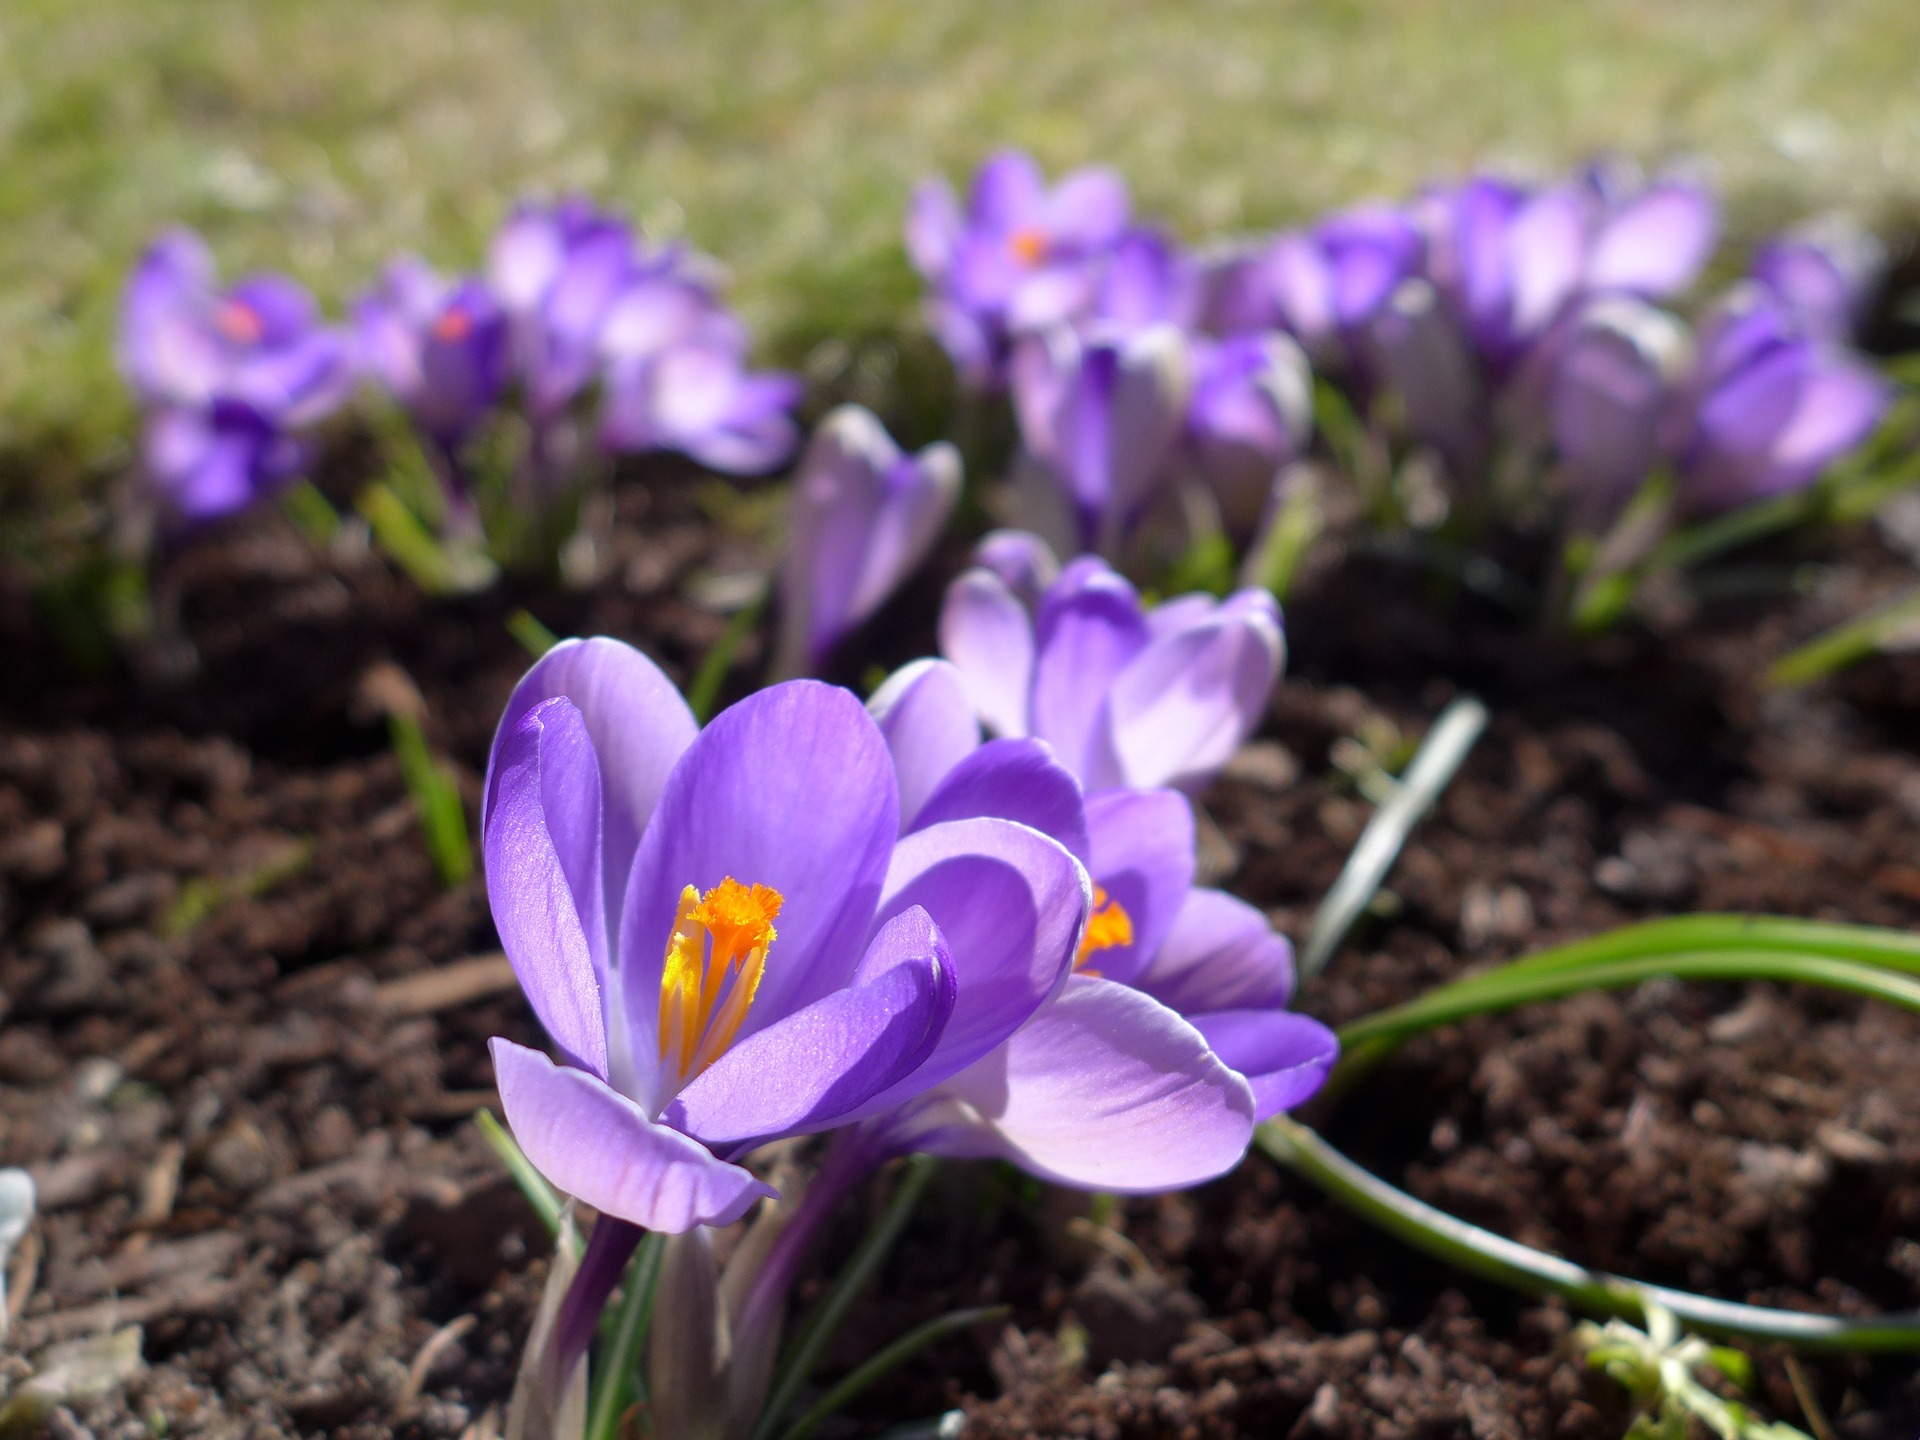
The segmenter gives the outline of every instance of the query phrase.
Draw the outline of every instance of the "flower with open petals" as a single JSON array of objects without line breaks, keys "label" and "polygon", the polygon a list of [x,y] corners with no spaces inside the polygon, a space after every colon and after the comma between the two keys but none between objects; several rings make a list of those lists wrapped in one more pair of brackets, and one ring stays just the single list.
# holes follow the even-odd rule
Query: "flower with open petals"
[{"label": "flower with open petals", "polygon": [[1101,260],[1126,228],[1130,207],[1125,185],[1111,170],[1075,170],[1050,189],[1037,165],[1024,153],[1008,150],[992,155],[976,175],[964,211],[945,179],[929,178],[916,187],[905,226],[909,256],[933,289],[927,306],[932,327],[968,384],[984,387],[999,383],[1009,341],[1019,334],[1079,317],[1093,301]]},{"label": "flower with open petals", "polygon": [[1419,268],[1423,240],[1411,217],[1399,207],[1368,203],[1328,216],[1309,230],[1284,233],[1274,243],[1266,258],[1267,278],[1282,323],[1316,359],[1339,360],[1373,319],[1401,281]]},{"label": "flower with open petals", "polygon": [[719,472],[756,475],[777,467],[791,455],[801,435],[792,413],[803,395],[800,379],[787,373],[749,371],[737,346],[702,339],[677,345],[646,358],[618,362],[608,369],[600,433],[601,443],[614,452],[678,451]]},{"label": "flower with open petals", "polygon": [[493,293],[478,279],[445,280],[416,258],[407,257],[390,264],[378,288],[358,302],[353,317],[361,364],[399,402],[430,442],[451,458],[499,400],[507,375],[507,321]]},{"label": "flower with open petals", "polygon": [[903,453],[871,411],[849,404],[830,413],[817,428],[793,481],[788,537],[781,578],[782,635],[775,673],[796,674],[819,665],[842,637],[872,615],[925,558],[960,493],[961,460],[955,447],[941,441],[911,455]]},{"label": "flower with open petals", "polygon": [[1200,787],[1224,764],[1257,725],[1282,670],[1284,643],[1278,606],[1266,590],[1242,590],[1222,601],[1204,593],[1180,596],[1147,610],[1131,584],[1096,557],[1082,556],[1065,567],[1031,612],[996,571],[981,565],[962,574],[949,589],[940,620],[941,652],[956,668],[977,717],[995,736],[1041,738],[1090,793],[1114,787]]},{"label": "flower with open petals", "polygon": [[121,369],[149,410],[142,454],[149,477],[178,516],[191,521],[210,520],[242,508],[302,472],[308,456],[296,433],[333,413],[354,383],[351,350],[342,334],[321,324],[317,308],[307,292],[287,277],[262,273],[220,290],[208,248],[194,233],[179,229],[163,236],[146,252],[129,283],[123,306],[118,352]]},{"label": "flower with open petals", "polygon": [[1084,870],[1061,845],[1014,821],[966,818],[900,835],[897,783],[881,731],[849,692],[803,680],[753,694],[699,730],[680,695],[644,656],[617,641],[564,642],[535,665],[509,700],[490,759],[482,821],[489,899],[503,946],[559,1059],[500,1038],[492,1046],[503,1106],[520,1147],[556,1187],[631,1225],[670,1232],[734,1221],[770,1189],[737,1161],[765,1141],[829,1129],[889,1108],[964,1070],[1014,1032],[1070,974],[1088,902]]}]

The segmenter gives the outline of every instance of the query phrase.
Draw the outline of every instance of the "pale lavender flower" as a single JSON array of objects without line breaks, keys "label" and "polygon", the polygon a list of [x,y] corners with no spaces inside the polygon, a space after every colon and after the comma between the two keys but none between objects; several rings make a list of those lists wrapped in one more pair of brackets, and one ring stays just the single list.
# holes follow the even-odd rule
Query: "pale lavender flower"
[{"label": "pale lavender flower", "polygon": [[1368,203],[1336,213],[1307,230],[1284,233],[1273,244],[1266,258],[1267,276],[1280,321],[1319,362],[1348,363],[1357,340],[1402,281],[1418,269],[1422,256],[1422,235],[1409,214],[1398,207]]},{"label": "pale lavender flower", "polygon": [[1766,242],[1756,254],[1749,273],[1792,313],[1809,336],[1843,344],[1854,340],[1884,279],[1887,266],[1886,249],[1872,233],[1840,216],[1828,216],[1794,228]]},{"label": "pale lavender flower", "polygon": [[477,278],[446,280],[417,258],[406,257],[391,263],[377,288],[356,305],[353,316],[360,363],[407,412],[422,433],[450,463],[500,399],[507,377],[507,320],[492,292]]},{"label": "pale lavender flower", "polygon": [[924,559],[959,496],[962,475],[959,452],[943,441],[905,455],[871,411],[849,404],[830,413],[817,428],[793,480],[787,542],[781,577],[782,637],[775,673],[793,675],[820,666],[838,641],[874,613]]},{"label": "pale lavender flower", "polygon": [[1553,380],[1552,423],[1556,450],[1568,471],[1572,504],[1585,524],[1597,529],[1611,519],[1666,458],[1662,442],[1671,428],[1675,399],[1695,356],[1687,327],[1665,311],[1630,297],[1613,297],[1588,305],[1575,321],[1559,354]]},{"label": "pale lavender flower", "polygon": [[1275,476],[1284,466],[1306,454],[1312,435],[1312,377],[1305,354],[1289,335],[1277,330],[1216,340],[1197,335],[1190,342],[1195,378],[1186,418],[1186,442],[1196,471],[1213,493],[1228,531],[1243,536],[1252,534],[1268,504]]},{"label": "pale lavender flower", "polygon": [[799,441],[799,428],[792,414],[805,390],[798,377],[780,372],[750,372],[738,350],[728,345],[693,340],[646,358],[616,364],[607,372],[600,434],[603,445],[616,452],[679,451],[713,470],[736,474],[761,474],[785,462]]}]

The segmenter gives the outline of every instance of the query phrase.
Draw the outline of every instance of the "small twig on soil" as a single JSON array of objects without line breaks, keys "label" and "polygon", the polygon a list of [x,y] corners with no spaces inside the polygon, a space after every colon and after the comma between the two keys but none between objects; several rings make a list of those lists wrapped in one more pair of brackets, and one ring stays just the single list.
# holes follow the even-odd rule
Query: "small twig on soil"
[{"label": "small twig on soil", "polygon": [[405,1381],[394,1402],[393,1413],[396,1417],[406,1414],[418,1400],[435,1366],[478,1322],[474,1314],[463,1314],[437,1329],[422,1346],[411,1364]]},{"label": "small twig on soil", "polygon": [[1838,1440],[1807,1374],[1797,1358],[1790,1354],[1785,1357],[1785,1368],[1793,1391],[1815,1440]]},{"label": "small twig on soil", "polygon": [[495,953],[471,957],[379,985],[373,993],[378,1006],[399,1016],[414,1017],[431,1014],[513,990],[518,983],[505,953]]}]

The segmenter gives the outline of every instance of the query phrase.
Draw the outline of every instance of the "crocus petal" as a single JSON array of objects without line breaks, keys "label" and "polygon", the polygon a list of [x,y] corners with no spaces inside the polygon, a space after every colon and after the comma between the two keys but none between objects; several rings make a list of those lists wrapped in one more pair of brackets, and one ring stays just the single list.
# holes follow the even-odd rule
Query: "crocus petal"
[{"label": "crocus petal", "polygon": [[902,838],[894,853],[878,915],[882,923],[917,906],[929,915],[949,944],[958,989],[953,1013],[928,1060],[865,1107],[874,1114],[954,1074],[1002,1042],[1050,996],[1070,971],[1091,894],[1084,869],[1062,846],[1028,827],[999,818],[948,821]]},{"label": "crocus petal", "polygon": [[996,152],[978,170],[969,195],[968,218],[974,224],[990,230],[1005,231],[1033,221],[1045,194],[1045,180],[1037,164],[1023,152],[1009,149]]},{"label": "crocus petal", "polygon": [[1060,565],[1052,549],[1038,536],[1021,530],[996,530],[983,537],[974,551],[974,563],[995,573],[1028,609],[1036,609],[1045,591],[1059,575]]},{"label": "crocus petal", "polygon": [[1555,367],[1552,412],[1555,442],[1561,454],[1592,493],[1583,497],[1604,521],[1652,471],[1659,458],[1659,441],[1674,387],[1692,353],[1687,333],[1678,321],[1648,305],[1620,296],[1587,307],[1562,350]]},{"label": "crocus petal", "polygon": [[1610,217],[1594,240],[1587,266],[1586,285],[1593,291],[1620,290],[1650,298],[1663,298],[1681,291],[1694,279],[1710,257],[1717,233],[1717,213],[1711,194],[1700,188],[1675,182],[1651,186]]},{"label": "crocus petal", "polygon": [[1110,981],[1075,976],[1057,998],[1023,1026],[1006,1045],[948,1083],[942,1092],[972,1107],[982,1128],[980,1149],[929,1140],[928,1147],[944,1153],[998,1154],[1041,1178],[1104,1191],[1139,1193],[1190,1187],[1216,1177],[1239,1163],[1252,1136],[1254,1101],[1247,1083],[1214,1055],[1199,1032],[1177,1014],[1137,991]]},{"label": "crocus petal", "polygon": [[1191,806],[1184,796],[1172,790],[1109,790],[1087,797],[1084,817],[1091,846],[1090,873],[1096,885],[1125,910],[1131,924],[1132,942],[1092,952],[1084,962],[1102,977],[1131,984],[1159,951],[1192,887],[1195,869],[1195,833]]},{"label": "crocus petal", "polygon": [[924,659],[910,663],[890,677],[868,701],[868,710],[879,726],[892,757],[900,796],[900,817],[903,828],[911,827],[925,804],[949,773],[980,746],[979,724],[959,669],[946,660]]},{"label": "crocus petal", "polygon": [[1053,745],[1063,764],[1086,781],[1096,763],[1106,765],[1104,756],[1097,757],[1105,708],[1115,680],[1148,645],[1147,627],[1135,590],[1124,578],[1091,559],[1069,567],[1047,598],[1036,620],[1037,654],[1034,670],[1032,710],[1033,732]]},{"label": "crocus petal", "polygon": [[1147,967],[1130,982],[1182,1014],[1192,1015],[1215,1010],[1282,1007],[1290,1001],[1294,986],[1293,951],[1286,937],[1275,932],[1264,913],[1247,903],[1218,890],[1198,887],[1187,892],[1165,939]]},{"label": "crocus petal", "polygon": [[1033,621],[1024,607],[998,576],[982,568],[965,572],[948,587],[939,623],[940,652],[956,667],[975,711],[989,730],[1004,737],[1025,736],[1029,730],[1029,711],[1034,661]]},{"label": "crocus petal", "polygon": [[953,767],[906,828],[909,832],[951,820],[993,816],[1023,823],[1060,842],[1083,864],[1090,864],[1088,821],[1077,780],[1057,762],[1045,742],[1023,738],[992,740],[974,750]]},{"label": "crocus petal", "polygon": [[779,1136],[807,1133],[837,1124],[881,1091],[915,1070],[931,1053],[953,1010],[958,990],[947,942],[923,910],[915,908],[897,916],[877,934],[859,968],[870,977],[837,991],[735,1044],[670,1103],[662,1119],[716,1148],[741,1147]]},{"label": "crocus petal", "polygon": [[1207,623],[1152,641],[1112,683],[1107,709],[1107,744],[1094,749],[1095,774],[1084,777],[1092,788],[1120,785],[1142,788],[1198,785],[1227,761],[1257,725],[1280,674],[1285,651],[1277,606],[1264,591],[1239,593]]},{"label": "crocus petal", "polygon": [[565,697],[555,697],[534,708],[496,742],[483,840],[489,902],[502,945],[537,1018],[573,1063],[603,1078],[608,1074],[608,1046],[601,992],[609,968],[599,883],[600,776],[588,730],[579,711]]},{"label": "crocus petal", "polygon": [[1486,403],[1467,338],[1430,281],[1416,276],[1401,283],[1373,327],[1372,336],[1381,369],[1402,399],[1408,432],[1417,440],[1436,448],[1460,475],[1471,474],[1479,457],[1479,433]]},{"label": "crocus petal", "polygon": [[925,279],[937,283],[944,278],[950,266],[963,222],[958,201],[950,185],[941,177],[929,177],[915,185],[905,224],[905,242],[910,260]]},{"label": "crocus petal", "polygon": [[700,1225],[721,1226],[738,1221],[759,1198],[777,1198],[777,1193],[741,1167],[722,1161],[692,1138],[650,1119],[634,1102],[580,1069],[555,1065],[541,1053],[495,1037],[490,1046],[502,1102],[514,1138],[531,1163],[557,1188],[607,1214],[662,1233],[681,1233]]},{"label": "crocus petal", "polygon": [[876,416],[859,405],[843,405],[828,414],[815,428],[790,491],[788,547],[781,575],[782,637],[779,673],[795,673],[818,664],[846,632],[860,621],[855,599],[885,499],[885,475],[902,456]]},{"label": "crocus petal", "polygon": [[1120,364],[1112,395],[1107,449],[1109,501],[1123,524],[1146,505],[1165,476],[1168,457],[1183,428],[1193,383],[1190,353],[1184,331],[1172,324],[1154,324],[1130,338],[1120,351]]},{"label": "crocus petal", "polygon": [[1339,1043],[1333,1032],[1316,1020],[1286,1010],[1236,1010],[1188,1016],[1221,1061],[1248,1080],[1254,1098],[1256,1123],[1302,1103],[1318,1091],[1339,1055]]},{"label": "crocus petal", "polygon": [[1129,219],[1130,205],[1126,184],[1115,171],[1103,168],[1084,168],[1065,175],[1043,203],[1042,224],[1050,240],[1057,244],[1087,248],[1102,247],[1117,239]]},{"label": "crocus petal", "polygon": [[1570,189],[1556,189],[1534,197],[1516,214],[1508,231],[1508,256],[1512,279],[1512,327],[1518,337],[1531,338],[1547,327],[1574,293],[1579,283],[1586,254],[1586,206],[1581,196]]},{"label": "crocus petal", "polygon": [[635,856],[620,941],[628,1015],[640,1036],[654,1034],[663,961],[680,894],[687,884],[706,891],[727,878],[777,889],[784,899],[765,972],[746,1022],[747,1035],[844,986],[860,955],[898,829],[897,789],[883,737],[858,700],[845,690],[802,679],[761,690],[722,712],[693,742],[673,770]]},{"label": "crocus petal", "polygon": [[566,696],[581,715],[598,761],[603,795],[602,813],[606,906],[613,923],[622,913],[629,870],[642,833],[676,762],[698,734],[698,725],[679,691],[651,659],[627,643],[605,637],[563,641],[541,657],[518,683],[508,701],[496,735],[482,807],[483,831],[491,806],[500,745],[534,707],[555,696]]},{"label": "crocus petal", "polygon": [[882,490],[865,554],[861,559],[848,609],[850,624],[861,623],[873,614],[923,561],[958,499],[962,481],[962,464],[958,449],[945,442],[937,442],[910,456],[899,457],[881,476]]}]

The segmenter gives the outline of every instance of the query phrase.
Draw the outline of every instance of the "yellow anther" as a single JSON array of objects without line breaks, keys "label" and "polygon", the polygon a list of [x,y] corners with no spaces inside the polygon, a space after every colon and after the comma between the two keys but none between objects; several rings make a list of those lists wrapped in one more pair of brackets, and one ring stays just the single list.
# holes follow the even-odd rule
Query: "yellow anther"
[{"label": "yellow anther", "polygon": [[762,885],[743,885],[729,876],[703,896],[691,884],[683,889],[664,960],[659,1009],[659,1041],[661,1062],[671,1064],[684,1084],[724,1054],[741,1029],[762,977],[768,948],[777,935],[772,923],[784,900],[778,891]]},{"label": "yellow anther", "polygon": [[1045,232],[1036,227],[1023,227],[1012,234],[1008,240],[1008,248],[1016,259],[1027,266],[1036,266],[1046,258],[1049,248],[1049,241]]},{"label": "yellow anther", "polygon": [[1101,972],[1087,967],[1087,959],[1098,951],[1131,944],[1133,940],[1133,927],[1130,915],[1119,902],[1111,899],[1104,888],[1096,885],[1093,897],[1094,907],[1089,916],[1075,961],[1075,971],[1096,977]]}]

